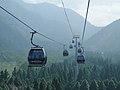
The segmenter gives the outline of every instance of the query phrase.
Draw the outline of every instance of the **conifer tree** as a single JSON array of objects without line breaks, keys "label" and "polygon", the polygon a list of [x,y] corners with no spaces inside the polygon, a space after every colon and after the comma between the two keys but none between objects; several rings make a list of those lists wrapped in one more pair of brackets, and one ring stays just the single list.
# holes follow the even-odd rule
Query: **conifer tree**
[{"label": "conifer tree", "polygon": [[109,80],[107,79],[103,81],[105,82],[104,83],[106,87],[108,86],[109,82]]},{"label": "conifer tree", "polygon": [[3,90],[2,86],[1,88],[0,86],[0,90]]},{"label": "conifer tree", "polygon": [[4,78],[4,72],[2,70],[0,73],[0,85],[3,85],[5,81]]},{"label": "conifer tree", "polygon": [[32,90],[29,86],[25,89],[28,90]]},{"label": "conifer tree", "polygon": [[15,77],[14,81],[14,85],[17,87],[21,86],[22,84],[21,79],[19,77]]},{"label": "conifer tree", "polygon": [[80,83],[78,82],[76,82],[75,85],[74,85],[72,90],[80,90]]},{"label": "conifer tree", "polygon": [[83,80],[80,87],[80,90],[89,90],[89,84],[87,80]]},{"label": "conifer tree", "polygon": [[48,83],[46,89],[47,90],[53,90],[50,83]]},{"label": "conifer tree", "polygon": [[111,80],[113,80],[116,86],[118,83],[118,82],[116,78],[114,77],[112,77]]},{"label": "conifer tree", "polygon": [[99,85],[99,90],[106,90],[106,87],[103,81],[101,81]]},{"label": "conifer tree", "polygon": [[13,76],[16,76],[17,74],[17,70],[15,66],[14,69],[12,73]]},{"label": "conifer tree", "polygon": [[99,90],[98,83],[97,85],[96,79],[95,81],[94,79],[90,85],[90,90]]},{"label": "conifer tree", "polygon": [[8,82],[9,85],[14,85],[14,79],[15,78],[11,77]]},{"label": "conifer tree", "polygon": [[52,82],[52,84],[55,89],[56,90],[62,90],[62,86],[60,82],[61,81],[57,79],[59,78],[54,78]]},{"label": "conifer tree", "polygon": [[92,69],[91,76],[90,74],[91,80],[99,78],[98,77],[98,68],[95,64]]},{"label": "conifer tree", "polygon": [[45,79],[42,79],[40,85],[39,86],[39,90],[46,90],[46,83]]},{"label": "conifer tree", "polygon": [[84,75],[83,76],[83,71],[80,67],[79,72],[77,76],[77,81],[81,81],[82,80]]},{"label": "conifer tree", "polygon": [[34,88],[33,86],[34,90],[38,90],[39,88],[39,84],[37,80],[35,80],[34,83]]},{"label": "conifer tree", "polygon": [[110,80],[106,90],[115,90],[116,89],[115,82],[112,80]]},{"label": "conifer tree", "polygon": [[120,90],[120,83],[119,81],[116,87],[116,90]]},{"label": "conifer tree", "polygon": [[7,80],[9,76],[9,74],[7,70],[8,69],[5,69],[4,74],[4,80]]},{"label": "conifer tree", "polygon": [[69,82],[65,85],[64,90],[72,90],[73,84],[70,82]]}]

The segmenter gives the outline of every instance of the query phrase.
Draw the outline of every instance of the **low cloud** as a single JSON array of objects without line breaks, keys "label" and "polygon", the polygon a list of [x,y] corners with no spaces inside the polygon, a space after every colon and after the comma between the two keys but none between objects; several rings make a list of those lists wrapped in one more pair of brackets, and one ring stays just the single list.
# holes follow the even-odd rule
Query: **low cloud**
[{"label": "low cloud", "polygon": [[[116,0],[113,0],[115,1],[108,4],[104,5],[105,4],[101,5],[96,4],[98,5],[93,4],[95,5],[90,5],[90,7],[88,19],[91,23],[97,26],[104,26],[114,21],[115,20],[120,18],[120,8],[119,10],[120,6],[120,1]],[[81,4],[77,7],[78,8],[74,10],[77,12],[84,17],[85,17],[86,7],[85,6],[87,5],[83,4]]]}]

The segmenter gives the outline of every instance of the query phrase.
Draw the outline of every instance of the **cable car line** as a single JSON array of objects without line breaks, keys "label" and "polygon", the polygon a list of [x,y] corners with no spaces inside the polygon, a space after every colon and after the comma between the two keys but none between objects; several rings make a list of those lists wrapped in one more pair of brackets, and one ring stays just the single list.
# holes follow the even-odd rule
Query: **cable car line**
[{"label": "cable car line", "polygon": [[64,4],[63,0],[61,0],[61,1],[64,11],[67,21],[69,25],[70,30],[72,34],[73,35],[74,35],[71,24],[69,18],[67,14],[67,12],[65,8],[65,4]]},{"label": "cable car line", "polygon": [[48,39],[61,45],[66,45],[62,43],[51,38],[45,35],[38,32],[27,24],[18,18],[7,10],[1,6],[0,7],[1,9],[7,13],[14,18],[27,27],[34,32],[35,32],[40,35]]},{"label": "cable car line", "polygon": [[81,47],[83,44],[84,38],[86,27],[88,14],[90,2],[90,0],[88,0],[88,2],[86,14],[84,25],[83,31],[82,40]]}]

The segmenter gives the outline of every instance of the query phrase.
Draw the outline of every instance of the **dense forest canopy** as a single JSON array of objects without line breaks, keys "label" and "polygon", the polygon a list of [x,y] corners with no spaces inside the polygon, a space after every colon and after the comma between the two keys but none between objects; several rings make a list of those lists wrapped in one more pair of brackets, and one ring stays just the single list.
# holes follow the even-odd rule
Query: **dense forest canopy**
[{"label": "dense forest canopy", "polygon": [[119,90],[120,88],[120,68],[119,63],[120,63],[119,59],[115,62],[110,59],[104,59],[101,57],[89,57],[89,61],[86,62],[86,64],[82,64],[78,65],[75,61],[69,59],[65,59],[64,62],[58,63],[54,63],[50,65],[43,67],[39,68],[27,67],[26,63],[20,66],[22,67],[16,68],[16,66],[12,72],[13,73],[8,73],[7,69],[1,71],[0,74],[0,84],[1,90]]}]

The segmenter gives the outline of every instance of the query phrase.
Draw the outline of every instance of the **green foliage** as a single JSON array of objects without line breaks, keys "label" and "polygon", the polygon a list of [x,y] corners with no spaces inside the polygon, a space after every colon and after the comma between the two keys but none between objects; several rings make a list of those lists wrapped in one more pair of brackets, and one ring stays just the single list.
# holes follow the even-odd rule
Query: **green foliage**
[{"label": "green foliage", "polygon": [[72,90],[80,90],[80,83],[78,82],[76,82]]},{"label": "green foliage", "polygon": [[99,85],[99,90],[106,90],[106,87],[103,81],[101,81]]},{"label": "green foliage", "polygon": [[80,90],[89,90],[89,84],[87,80],[83,80],[81,85]]},{"label": "green foliage", "polygon": [[56,77],[55,77],[52,82],[52,86],[53,86],[55,90],[62,90],[62,84],[61,84],[59,79]]},{"label": "green foliage", "polygon": [[50,83],[48,83],[46,89],[47,90],[52,90],[52,88]]},{"label": "green foliage", "polygon": [[119,81],[116,87],[116,90],[120,90],[120,83]]},{"label": "green foliage", "polygon": [[64,88],[66,90],[72,90],[73,84],[69,82],[69,83],[66,84]]},{"label": "green foliage", "polygon": [[15,77],[14,81],[14,85],[17,87],[22,86],[22,83],[20,78],[19,77]]},{"label": "green foliage", "polygon": [[39,84],[37,80],[35,80],[34,84],[34,88],[33,86],[34,90],[38,90],[39,88]]},{"label": "green foliage", "polygon": [[[50,66],[49,67],[35,68],[29,68],[29,67],[25,69],[19,68],[19,69],[15,67],[13,70],[12,74],[10,75],[7,69],[1,71],[0,74],[0,87],[3,89],[1,90],[18,89],[16,88],[21,89],[25,88],[27,90],[115,90],[115,89],[119,90],[120,86],[119,75],[119,64],[113,64],[103,63],[103,65],[97,64],[97,61],[96,64],[82,65],[78,66],[78,74],[76,79],[76,64],[73,60],[73,62],[54,63]],[[105,74],[104,72],[107,70],[110,71],[109,74]],[[93,79],[94,77],[94,81]],[[103,75],[102,73],[103,72]],[[110,77],[107,77],[108,76]]]},{"label": "green foliage", "polygon": [[11,77],[8,82],[8,85],[14,85],[14,79],[15,78]]},{"label": "green foliage", "polygon": [[28,90],[32,90],[29,86],[25,89]]},{"label": "green foliage", "polygon": [[97,80],[93,80],[90,86],[90,90],[99,90],[99,87],[96,81]]},{"label": "green foliage", "polygon": [[45,79],[42,79],[40,85],[39,84],[39,89],[37,90],[46,90],[46,83]]},{"label": "green foliage", "polygon": [[106,90],[115,90],[116,88],[115,82],[112,80],[110,80]]}]

